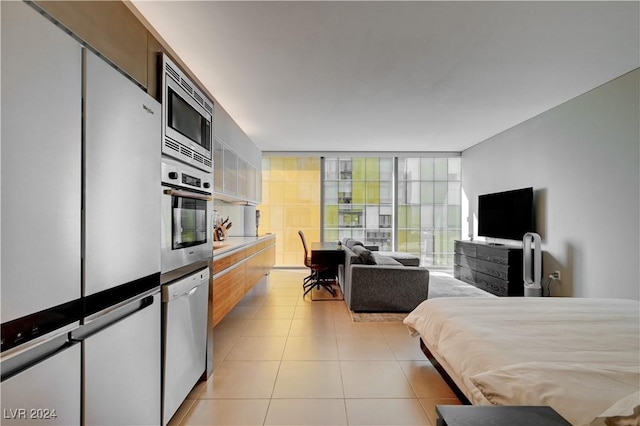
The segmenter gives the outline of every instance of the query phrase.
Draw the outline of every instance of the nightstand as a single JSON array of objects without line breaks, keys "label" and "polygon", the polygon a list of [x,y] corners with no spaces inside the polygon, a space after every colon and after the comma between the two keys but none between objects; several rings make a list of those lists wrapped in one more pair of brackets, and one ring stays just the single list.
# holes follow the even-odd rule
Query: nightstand
[{"label": "nightstand", "polygon": [[570,426],[572,425],[550,407],[546,406],[458,406],[436,405],[437,426],[512,426],[516,425],[521,426]]}]

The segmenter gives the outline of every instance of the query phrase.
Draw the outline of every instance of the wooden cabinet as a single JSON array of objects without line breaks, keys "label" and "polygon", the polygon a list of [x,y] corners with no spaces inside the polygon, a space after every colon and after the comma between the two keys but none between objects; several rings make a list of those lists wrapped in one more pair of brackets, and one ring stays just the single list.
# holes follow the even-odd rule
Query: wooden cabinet
[{"label": "wooden cabinet", "polygon": [[218,277],[214,277],[213,292],[213,308],[212,313],[214,326],[228,314],[233,308],[245,295],[245,278],[246,270],[245,263],[242,262],[237,265]]},{"label": "wooden cabinet", "polygon": [[220,259],[215,259],[214,257],[212,270],[214,275],[224,270],[229,268],[234,265],[242,262],[245,258],[245,250],[243,250],[230,254]]},{"label": "wooden cabinet", "polygon": [[148,31],[123,2],[101,1],[38,1],[37,5],[66,27],[73,33],[109,60],[115,64],[145,88],[149,87],[148,74]]},{"label": "wooden cabinet", "polygon": [[214,326],[222,320],[245,295],[268,273],[275,263],[275,237],[269,237],[239,249],[212,261],[213,279],[213,296],[211,300],[212,305],[210,310],[212,314]]},{"label": "wooden cabinet", "polygon": [[176,64],[180,66],[209,98],[215,98],[204,87],[202,83],[189,69],[173,50],[134,7],[123,1],[52,1],[38,0],[33,3],[35,8],[58,23],[85,45],[96,51],[147,90],[148,94],[158,100],[159,53],[166,53]]},{"label": "wooden cabinet", "polygon": [[454,276],[459,279],[498,296],[522,296],[524,292],[522,273],[522,248],[507,246],[495,246],[482,243],[467,241],[455,241],[454,270]]}]

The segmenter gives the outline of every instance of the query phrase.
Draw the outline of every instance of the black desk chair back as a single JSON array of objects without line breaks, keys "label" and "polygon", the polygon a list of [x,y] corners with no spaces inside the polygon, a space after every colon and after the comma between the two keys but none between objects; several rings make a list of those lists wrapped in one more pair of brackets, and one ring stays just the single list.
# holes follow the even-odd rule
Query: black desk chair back
[{"label": "black desk chair back", "polygon": [[310,269],[310,275],[304,278],[303,287],[306,291],[306,289],[310,282],[315,281],[316,275],[312,267],[310,255],[306,239],[302,230],[299,230],[298,233],[301,239],[304,251],[304,265]]},{"label": "black desk chair back", "polygon": [[322,287],[335,297],[336,293],[326,281],[321,273],[329,268],[322,265],[315,265],[312,263],[311,254],[307,244],[306,239],[302,230],[299,230],[298,233],[301,239],[304,250],[304,265],[310,269],[310,275],[304,278],[303,285],[304,292],[303,297],[312,290],[314,286],[318,289]]}]

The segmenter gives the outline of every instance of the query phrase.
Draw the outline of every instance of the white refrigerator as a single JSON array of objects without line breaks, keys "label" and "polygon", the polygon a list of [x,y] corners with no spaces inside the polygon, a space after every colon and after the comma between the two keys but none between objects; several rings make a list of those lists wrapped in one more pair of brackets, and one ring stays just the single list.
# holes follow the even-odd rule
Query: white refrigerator
[{"label": "white refrigerator", "polygon": [[2,283],[1,292],[2,348],[0,354],[2,424],[137,425],[160,424],[161,416],[160,191],[160,105],[130,79],[36,11],[37,5],[20,2],[1,2],[2,58],[1,245]]}]

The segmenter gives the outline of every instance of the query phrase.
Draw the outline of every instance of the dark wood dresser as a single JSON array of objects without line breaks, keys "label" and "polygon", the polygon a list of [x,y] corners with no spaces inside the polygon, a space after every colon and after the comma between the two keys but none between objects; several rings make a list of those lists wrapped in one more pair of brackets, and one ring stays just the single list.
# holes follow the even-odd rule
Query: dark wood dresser
[{"label": "dark wood dresser", "polygon": [[483,242],[465,241],[455,240],[454,277],[498,296],[523,296],[524,292],[522,272],[522,248],[506,245],[492,245]]}]

